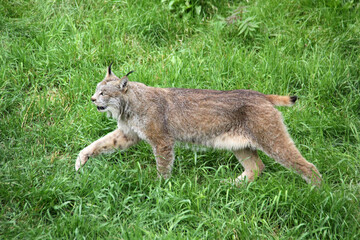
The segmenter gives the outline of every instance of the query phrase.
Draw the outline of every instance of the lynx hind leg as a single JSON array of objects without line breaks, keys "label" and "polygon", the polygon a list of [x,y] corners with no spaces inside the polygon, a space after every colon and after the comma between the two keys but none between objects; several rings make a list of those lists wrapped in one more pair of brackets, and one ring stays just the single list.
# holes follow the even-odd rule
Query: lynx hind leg
[{"label": "lynx hind leg", "polygon": [[269,116],[262,120],[263,121],[267,121],[266,123],[260,120],[258,124],[253,128],[253,132],[255,136],[256,141],[258,145],[257,147],[263,151],[269,156],[275,159],[279,163],[289,169],[293,169],[308,183],[315,185],[321,185],[321,176],[319,172],[315,166],[311,163],[305,160],[305,159],[301,154],[290,137],[282,120],[281,114],[276,109],[276,112],[271,112],[271,118]]},{"label": "lynx hind leg", "polygon": [[249,181],[253,181],[256,178],[261,174],[265,167],[265,166],[259,157],[256,150],[251,150],[253,149],[245,148],[247,149],[238,150],[234,151],[234,154],[244,168],[244,172],[238,177],[235,179],[235,183],[238,184],[245,180]]},{"label": "lynx hind leg", "polygon": [[301,154],[294,144],[291,139],[281,145],[280,144],[271,149],[267,154],[272,157],[278,162],[287,168],[295,170],[306,182],[315,185],[319,186],[322,180],[321,175],[316,167],[311,163],[306,160]]}]

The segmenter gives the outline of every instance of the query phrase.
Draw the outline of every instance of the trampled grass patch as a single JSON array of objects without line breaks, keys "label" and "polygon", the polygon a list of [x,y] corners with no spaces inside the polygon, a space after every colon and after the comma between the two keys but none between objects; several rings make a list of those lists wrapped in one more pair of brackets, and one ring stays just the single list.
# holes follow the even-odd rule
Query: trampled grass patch
[{"label": "trampled grass patch", "polygon": [[[360,6],[358,1],[191,1],[74,1],[23,0],[0,2],[0,204],[0,239],[78,239],[82,238],[133,239],[341,239],[357,239],[360,234],[359,186],[360,126]],[[137,71],[128,78],[156,87],[202,88],[223,90],[240,89],[252,89],[269,94],[298,95],[300,99],[293,108],[280,107],[291,135],[305,158],[316,165],[323,176],[324,182],[320,190],[308,185],[296,174],[284,168],[260,152],[267,169],[259,179],[238,188],[221,181],[238,176],[243,169],[231,152],[189,147],[180,144],[175,148],[176,158],[172,177],[169,181],[157,180],[155,162],[150,146],[141,143],[125,152],[119,152],[91,159],[79,174],[75,174],[74,165],[78,152],[88,144],[116,128],[116,122],[97,112],[90,99],[98,82],[103,78],[107,65],[114,60],[113,72],[121,76],[131,70]]]}]

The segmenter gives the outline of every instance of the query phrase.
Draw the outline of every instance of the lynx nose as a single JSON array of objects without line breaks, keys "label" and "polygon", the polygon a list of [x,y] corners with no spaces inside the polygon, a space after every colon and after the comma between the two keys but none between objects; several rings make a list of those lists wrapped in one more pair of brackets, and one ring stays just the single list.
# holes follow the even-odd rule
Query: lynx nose
[{"label": "lynx nose", "polygon": [[92,97],[91,96],[91,101],[94,102],[96,101],[96,98]]}]

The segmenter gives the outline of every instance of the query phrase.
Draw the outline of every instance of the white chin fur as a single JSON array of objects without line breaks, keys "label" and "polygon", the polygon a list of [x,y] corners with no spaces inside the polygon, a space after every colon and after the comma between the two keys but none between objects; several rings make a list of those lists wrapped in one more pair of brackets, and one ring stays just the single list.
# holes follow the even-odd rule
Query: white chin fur
[{"label": "white chin fur", "polygon": [[109,107],[105,110],[107,110],[107,117],[111,118],[109,117],[111,117],[115,119],[118,119],[120,115],[120,114],[119,110],[116,109],[112,107]]}]

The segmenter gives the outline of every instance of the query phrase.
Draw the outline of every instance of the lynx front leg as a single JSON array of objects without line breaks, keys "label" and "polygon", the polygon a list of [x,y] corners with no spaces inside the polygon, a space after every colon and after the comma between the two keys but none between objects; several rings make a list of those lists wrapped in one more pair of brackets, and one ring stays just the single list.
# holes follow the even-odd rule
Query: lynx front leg
[{"label": "lynx front leg", "polygon": [[166,179],[170,178],[173,164],[174,160],[173,145],[173,143],[169,143],[165,144],[160,144],[154,147],[153,146],[154,153],[156,160],[157,169],[158,173],[158,177],[162,177]]},{"label": "lynx front leg", "polygon": [[80,167],[84,165],[88,161],[89,157],[92,157],[104,153],[113,151],[120,148],[120,149],[124,150],[137,143],[140,139],[135,135],[125,135],[120,129],[116,129],[116,130],[112,132],[97,140],[85,148],[80,152],[75,164],[75,170],[78,171]]},{"label": "lynx front leg", "polygon": [[234,151],[234,154],[240,162],[244,168],[244,172],[234,181],[237,183],[239,183],[244,180],[252,181],[258,176],[259,176],[265,167],[265,166],[259,157],[256,150],[244,149],[242,150]]}]

